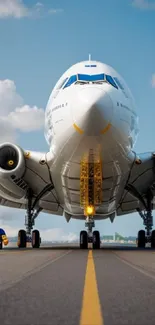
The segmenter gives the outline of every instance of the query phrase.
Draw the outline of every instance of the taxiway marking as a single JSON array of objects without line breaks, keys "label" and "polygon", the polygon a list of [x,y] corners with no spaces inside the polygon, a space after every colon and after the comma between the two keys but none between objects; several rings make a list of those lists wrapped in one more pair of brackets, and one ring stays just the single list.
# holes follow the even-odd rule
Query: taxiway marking
[{"label": "taxiway marking", "polygon": [[86,271],[84,288],[83,297],[82,308],[81,312],[80,325],[104,325],[100,302],[98,291],[96,276],[95,268],[92,250],[89,250],[87,264]]}]

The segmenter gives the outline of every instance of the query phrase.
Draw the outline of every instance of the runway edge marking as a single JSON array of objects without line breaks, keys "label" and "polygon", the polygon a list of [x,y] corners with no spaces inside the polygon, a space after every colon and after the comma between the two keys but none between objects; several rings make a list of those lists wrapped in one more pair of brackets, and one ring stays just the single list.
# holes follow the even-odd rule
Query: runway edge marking
[{"label": "runway edge marking", "polygon": [[86,271],[84,288],[83,297],[82,307],[80,321],[80,325],[104,325],[100,302],[98,291],[96,276],[95,268],[92,250],[89,250],[88,255]]}]

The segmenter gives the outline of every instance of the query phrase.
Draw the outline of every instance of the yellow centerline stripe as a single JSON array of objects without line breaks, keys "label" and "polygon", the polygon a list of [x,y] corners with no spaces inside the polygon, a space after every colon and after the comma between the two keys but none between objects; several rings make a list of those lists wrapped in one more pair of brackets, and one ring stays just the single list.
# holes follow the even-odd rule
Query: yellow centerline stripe
[{"label": "yellow centerline stripe", "polygon": [[104,323],[101,309],[98,291],[97,284],[93,255],[92,250],[89,250],[87,264],[86,272],[84,289],[82,306],[80,322],[80,325],[103,325]]}]

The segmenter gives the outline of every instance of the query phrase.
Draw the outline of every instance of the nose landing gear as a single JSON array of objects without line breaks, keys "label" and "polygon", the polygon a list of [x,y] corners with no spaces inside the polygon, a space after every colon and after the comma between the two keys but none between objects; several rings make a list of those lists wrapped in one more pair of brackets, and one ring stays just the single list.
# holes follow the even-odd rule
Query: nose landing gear
[{"label": "nose landing gear", "polygon": [[81,231],[80,236],[80,248],[83,249],[87,249],[88,247],[88,243],[92,243],[93,249],[100,249],[100,235],[99,231],[93,231],[92,233],[92,228],[95,227],[95,222],[92,216],[87,216],[86,220],[85,225],[88,229],[88,231]]},{"label": "nose landing gear", "polygon": [[80,248],[83,249],[87,249],[88,247],[88,238],[87,231],[81,231],[80,234]]},{"label": "nose landing gear", "polygon": [[100,249],[100,235],[99,231],[94,231],[93,234],[93,249]]}]

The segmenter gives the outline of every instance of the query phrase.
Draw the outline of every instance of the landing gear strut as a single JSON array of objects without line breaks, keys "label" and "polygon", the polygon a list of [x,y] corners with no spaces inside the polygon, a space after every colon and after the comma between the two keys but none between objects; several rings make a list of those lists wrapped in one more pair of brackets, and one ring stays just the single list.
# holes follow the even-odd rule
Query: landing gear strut
[{"label": "landing gear strut", "polygon": [[91,243],[92,243],[93,239],[93,237],[92,228],[95,227],[95,223],[93,217],[91,217],[87,216],[85,224],[85,227],[89,228],[88,229],[87,233],[88,237],[88,242]]},{"label": "landing gear strut", "polygon": [[[35,219],[38,215],[41,210],[41,209],[34,210],[32,207],[32,203],[33,193],[31,189],[29,188],[27,192],[27,196],[28,202],[26,214],[25,219],[26,232],[25,230],[20,230],[18,233],[18,247],[21,248],[25,248],[27,243],[28,242],[32,241],[32,247],[35,248],[39,248],[40,246],[41,241],[40,238],[40,234],[38,230],[36,230],[32,231],[32,230],[35,223]],[[31,237],[31,232],[32,232],[32,236]]]},{"label": "landing gear strut", "polygon": [[80,248],[83,249],[87,249],[88,247],[88,243],[92,243],[93,247],[93,249],[99,249],[100,247],[100,235],[99,231],[93,231],[92,233],[92,228],[95,227],[95,222],[92,216],[87,216],[85,224],[85,227],[89,228],[88,229],[88,231],[81,231],[80,236]]},{"label": "landing gear strut", "polygon": [[138,233],[138,243],[138,247],[144,248],[146,244],[147,243],[151,243],[151,247],[154,248],[155,248],[155,230],[152,231],[153,225],[152,207],[152,202],[153,196],[151,190],[149,190],[147,194],[147,209],[144,213],[140,210],[138,210],[138,211],[140,215],[143,220],[143,224],[145,225],[145,230],[140,230]]}]

